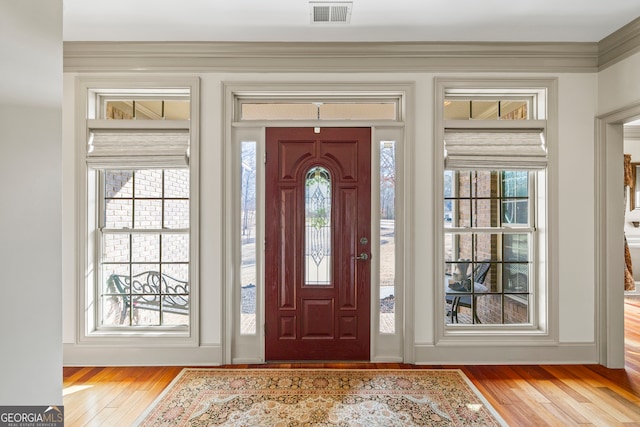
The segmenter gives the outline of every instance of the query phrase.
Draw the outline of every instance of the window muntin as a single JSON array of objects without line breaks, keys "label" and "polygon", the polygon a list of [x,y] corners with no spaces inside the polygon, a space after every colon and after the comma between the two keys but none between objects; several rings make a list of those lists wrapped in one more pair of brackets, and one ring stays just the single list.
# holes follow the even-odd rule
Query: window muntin
[{"label": "window muntin", "polygon": [[500,227],[508,225],[529,225],[531,200],[530,191],[532,176],[528,171],[456,171],[446,170],[444,181],[444,211],[445,227]]},{"label": "window muntin", "polygon": [[[446,323],[475,324],[516,324],[527,325],[531,323],[532,274],[535,263],[535,228],[533,210],[535,173],[527,171],[458,171],[444,170],[444,215],[445,293],[448,313]],[[451,310],[457,310],[457,316],[453,316]]]},{"label": "window muntin", "polygon": [[184,327],[189,325],[190,288],[189,283],[189,227],[189,169],[135,169],[119,170],[111,169],[100,171],[99,228],[100,247],[99,262],[101,276],[99,322],[99,329],[107,327],[147,326]]}]

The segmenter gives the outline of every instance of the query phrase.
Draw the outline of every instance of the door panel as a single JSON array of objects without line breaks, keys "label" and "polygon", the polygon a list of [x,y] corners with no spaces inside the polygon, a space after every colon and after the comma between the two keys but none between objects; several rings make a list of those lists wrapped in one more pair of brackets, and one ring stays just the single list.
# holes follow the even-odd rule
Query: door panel
[{"label": "door panel", "polygon": [[[310,128],[268,128],[266,132],[266,220],[265,275],[266,279],[265,354],[267,360],[369,360],[370,322],[370,208],[371,186],[370,180],[371,138],[370,128],[324,128],[317,134]],[[305,268],[314,269],[314,279],[308,282]],[[365,254],[368,259],[355,259],[359,254]]]}]

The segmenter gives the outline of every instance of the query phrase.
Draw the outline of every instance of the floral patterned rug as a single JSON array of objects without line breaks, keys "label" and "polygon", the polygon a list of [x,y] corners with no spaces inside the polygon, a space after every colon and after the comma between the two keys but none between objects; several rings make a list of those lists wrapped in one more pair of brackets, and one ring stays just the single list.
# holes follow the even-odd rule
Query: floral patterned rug
[{"label": "floral patterned rug", "polygon": [[461,371],[456,369],[367,370],[357,369],[238,369],[188,368],[183,370],[139,420],[138,426],[272,426],[292,427],[307,426],[385,426],[500,426],[506,424]]}]

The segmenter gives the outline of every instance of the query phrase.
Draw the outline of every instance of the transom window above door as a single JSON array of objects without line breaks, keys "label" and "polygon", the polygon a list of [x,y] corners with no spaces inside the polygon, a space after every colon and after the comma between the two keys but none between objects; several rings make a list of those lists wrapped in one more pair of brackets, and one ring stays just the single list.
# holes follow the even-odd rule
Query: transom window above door
[{"label": "transom window above door", "polygon": [[310,102],[306,101],[274,101],[264,102],[253,100],[240,101],[238,114],[241,121],[256,120],[393,120],[397,120],[399,113],[398,102],[394,100],[377,100],[369,102],[327,101]]}]

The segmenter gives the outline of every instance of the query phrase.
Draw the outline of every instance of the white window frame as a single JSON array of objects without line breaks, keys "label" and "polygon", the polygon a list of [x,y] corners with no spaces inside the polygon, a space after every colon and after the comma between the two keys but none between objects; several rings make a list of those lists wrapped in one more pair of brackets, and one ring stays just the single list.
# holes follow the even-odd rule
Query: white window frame
[{"label": "white window frame", "polygon": [[[76,83],[76,187],[77,241],[77,341],[83,344],[110,345],[137,347],[150,347],[169,345],[196,347],[199,341],[199,197],[199,79],[195,77],[176,78],[170,77],[122,77],[77,78]],[[189,326],[99,327],[99,269],[100,237],[98,215],[101,194],[99,171],[87,165],[87,147],[91,134],[91,129],[129,129],[133,131],[148,129],[183,129],[187,127],[189,132],[189,168],[190,172],[189,223],[189,272],[190,294]],[[147,97],[171,97],[186,92],[190,99],[190,118],[188,122],[153,120],[101,120],[99,101],[124,95],[130,98]],[[135,165],[123,161],[121,169],[136,169]],[[170,165],[160,163],[157,168],[174,168]]]},{"label": "white window frame", "polygon": [[[484,350],[478,346],[478,338],[490,346],[510,343],[543,342],[556,344],[558,340],[557,273],[554,257],[557,246],[557,238],[553,232],[557,222],[557,159],[557,79],[461,79],[435,78],[435,113],[434,176],[435,212],[444,212],[444,146],[445,128],[462,121],[444,121],[444,103],[450,96],[482,98],[530,95],[534,101],[535,115],[529,117],[538,125],[543,124],[546,138],[548,163],[544,173],[536,173],[536,229],[538,245],[532,245],[535,252],[534,279],[536,283],[531,297],[535,299],[531,309],[535,310],[530,316],[533,323],[521,325],[446,324],[445,291],[442,285],[444,274],[444,214],[434,215],[435,250],[436,260],[434,271],[434,311],[436,318],[436,347],[475,345],[479,361]],[[468,121],[462,127],[489,128],[496,126],[496,121]],[[510,128],[528,128],[527,121],[505,121],[504,126]]]}]

